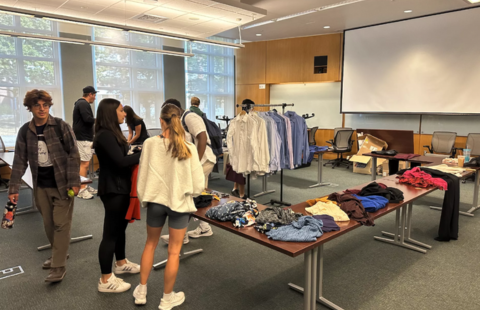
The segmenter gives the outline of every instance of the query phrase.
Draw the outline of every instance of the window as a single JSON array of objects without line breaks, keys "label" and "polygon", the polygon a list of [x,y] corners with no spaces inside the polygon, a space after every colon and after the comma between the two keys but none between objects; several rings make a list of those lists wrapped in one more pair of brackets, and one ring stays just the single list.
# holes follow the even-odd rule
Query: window
[{"label": "window", "polygon": [[[59,58],[59,44],[43,40],[25,39],[0,36],[0,135],[7,146],[14,146],[17,132],[22,125],[31,119],[31,115],[22,104],[26,92],[34,88],[46,90],[52,96],[54,104],[49,113],[63,118],[63,101],[61,85],[61,78]],[[58,36],[57,24],[48,20],[5,14],[0,14],[0,29],[7,31],[19,32],[52,36]]]},{"label": "window", "polygon": [[[200,108],[206,113],[209,119],[215,121],[215,116],[229,115],[233,116],[234,106],[234,50],[229,48],[198,43],[190,43],[194,57],[190,57],[185,59],[186,75],[186,107],[190,108],[190,98],[194,96],[198,97],[201,102]],[[210,39],[221,41],[234,42],[232,40],[216,37]]]},{"label": "window", "polygon": [[[123,105],[128,105],[132,107],[136,114],[143,118],[147,128],[159,127],[159,119],[161,106],[164,102],[162,58],[161,54],[150,53],[118,48],[94,46],[94,66],[96,89],[98,90],[97,103],[104,98],[115,98],[121,101]],[[97,28],[93,30],[95,40],[155,48],[162,48],[162,39],[154,36]],[[122,129],[128,129],[123,124]]]}]

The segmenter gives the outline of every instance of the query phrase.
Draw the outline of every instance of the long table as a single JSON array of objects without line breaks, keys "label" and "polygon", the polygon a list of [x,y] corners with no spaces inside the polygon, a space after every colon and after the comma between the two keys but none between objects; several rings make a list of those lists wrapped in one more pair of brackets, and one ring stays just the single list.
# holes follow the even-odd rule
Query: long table
[{"label": "long table", "polygon": [[[284,254],[293,257],[304,254],[304,270],[305,276],[304,289],[292,283],[288,284],[293,289],[304,292],[304,310],[316,309],[317,302],[331,309],[339,310],[343,309],[327,299],[323,295],[323,274],[324,244],[345,234],[361,226],[358,222],[351,220],[347,222],[336,222],[341,227],[339,231],[325,233],[314,242],[291,242],[273,241],[263,234],[257,231],[253,227],[235,228],[231,222],[222,222],[211,219],[205,216],[208,209],[231,200],[242,201],[234,197],[230,197],[219,201],[215,201],[208,207],[200,209],[192,216],[210,224]],[[431,248],[431,246],[421,243],[411,238],[411,225],[413,201],[436,190],[436,188],[419,189],[409,185],[397,183],[395,176],[381,178],[381,182],[388,186],[400,189],[404,194],[404,201],[400,203],[390,203],[384,208],[371,214],[373,218],[377,219],[391,212],[396,211],[396,220],[394,233],[383,232],[386,236],[390,235],[392,239],[378,237],[374,239],[423,253],[427,251],[416,246]],[[307,215],[305,208],[309,206],[305,201],[291,207],[293,211]],[[371,182],[369,182],[353,188],[360,189]],[[259,211],[268,207],[263,205],[258,205]]]},{"label": "long table", "polygon": [[[471,167],[467,168],[475,171],[468,171],[462,175],[461,179],[465,179],[469,177],[473,174],[475,174],[474,193],[473,200],[471,208],[467,211],[460,211],[460,214],[466,216],[473,217],[476,210],[480,209],[479,201],[480,181],[480,167]],[[411,159],[404,160],[409,163],[413,163],[433,165],[437,165],[442,164],[442,158],[429,156],[419,156]],[[376,167],[377,162],[377,158],[388,159],[390,160],[395,158],[391,156],[375,154],[371,153],[368,153],[363,156],[372,156],[372,167]],[[372,180],[376,180],[376,169],[372,169]],[[431,207],[431,209],[437,210],[441,210],[441,207]],[[401,160],[403,159],[395,159],[397,160]]]}]

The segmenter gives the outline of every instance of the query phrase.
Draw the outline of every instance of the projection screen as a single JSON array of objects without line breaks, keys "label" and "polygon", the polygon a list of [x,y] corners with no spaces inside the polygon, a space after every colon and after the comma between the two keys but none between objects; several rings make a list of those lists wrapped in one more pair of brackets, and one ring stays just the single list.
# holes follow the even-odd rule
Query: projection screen
[{"label": "projection screen", "polygon": [[480,114],[480,7],[469,9],[350,30],[344,31],[344,59],[343,64],[341,112],[345,113],[460,114]]}]

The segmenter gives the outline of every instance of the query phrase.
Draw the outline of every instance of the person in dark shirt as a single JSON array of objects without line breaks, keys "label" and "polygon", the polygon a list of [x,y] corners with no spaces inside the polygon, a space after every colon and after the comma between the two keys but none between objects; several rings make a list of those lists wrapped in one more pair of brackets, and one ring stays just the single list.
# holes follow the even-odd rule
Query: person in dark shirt
[{"label": "person in dark shirt", "polygon": [[69,248],[74,199],[68,192],[72,190],[74,195],[78,194],[80,187],[80,177],[79,172],[80,158],[74,134],[70,126],[62,120],[49,115],[50,108],[53,103],[52,98],[46,91],[34,89],[26,93],[24,104],[33,115],[33,119],[21,127],[17,136],[15,147],[15,154],[8,192],[10,201],[15,204],[18,202],[20,187],[22,183],[22,178],[29,165],[32,176],[33,192],[36,207],[42,216],[45,232],[52,246],[52,256],[45,261],[42,268],[51,270],[44,282],[61,282],[65,276],[66,268],[67,252]]},{"label": "person in dark shirt", "polygon": [[[124,110],[126,114],[126,122],[129,130],[129,134],[127,140],[128,143],[132,145],[142,145],[145,140],[149,137],[145,124],[142,118],[139,117],[129,105],[124,105]],[[135,132],[135,135],[132,133]]]},{"label": "person in dark shirt", "polygon": [[[126,257],[125,248],[126,236],[125,232],[128,224],[126,217],[130,202],[132,168],[139,163],[141,151],[128,156],[128,143],[120,128],[120,124],[124,123],[126,114],[120,101],[110,98],[105,98],[99,103],[95,128],[94,148],[99,161],[100,167],[98,194],[104,206],[105,212],[102,240],[99,249],[99,258],[101,273],[101,277],[98,283],[98,292],[115,293],[123,292],[129,289],[131,285],[118,278],[113,274],[134,273],[140,273],[140,265],[129,261]],[[115,255],[115,264],[114,273],[112,273],[112,262]]]},{"label": "person in dark shirt", "polygon": [[[79,99],[75,102],[73,113],[73,128],[77,141],[77,145],[80,155],[81,160],[80,171],[80,175],[86,177],[90,162],[93,155],[92,142],[93,144],[93,128],[95,121],[92,110],[90,105],[95,101],[97,92],[92,86],[83,87],[83,97]],[[87,185],[82,185],[78,197],[82,199],[94,199],[93,195],[98,191]]]}]

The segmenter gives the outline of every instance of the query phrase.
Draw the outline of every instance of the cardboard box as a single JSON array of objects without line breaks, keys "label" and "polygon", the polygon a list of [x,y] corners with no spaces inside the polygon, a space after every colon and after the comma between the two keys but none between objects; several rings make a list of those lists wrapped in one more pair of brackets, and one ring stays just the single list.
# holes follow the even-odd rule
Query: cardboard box
[{"label": "cardboard box", "polygon": [[387,161],[383,162],[382,167],[382,176],[384,177],[389,176],[389,160],[385,160]]},{"label": "cardboard box", "polygon": [[[351,157],[350,161],[354,162],[353,167],[353,172],[363,174],[372,174],[372,161],[370,156],[364,156],[362,155],[374,151],[385,149],[389,146],[386,142],[371,135],[367,134],[358,136],[359,146],[358,154]],[[377,158],[377,166],[375,167],[377,175],[381,175],[382,173],[383,164],[387,161],[387,168],[388,166],[388,160],[386,159]]]}]

